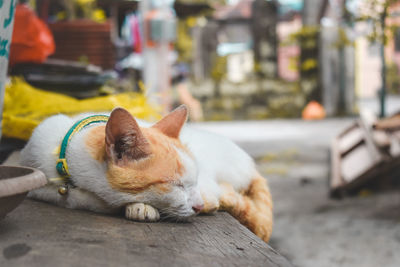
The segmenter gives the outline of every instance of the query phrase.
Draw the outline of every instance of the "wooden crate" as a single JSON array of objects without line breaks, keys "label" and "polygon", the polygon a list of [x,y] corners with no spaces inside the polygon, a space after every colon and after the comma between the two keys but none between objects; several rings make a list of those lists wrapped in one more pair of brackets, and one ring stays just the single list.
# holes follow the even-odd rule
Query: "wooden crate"
[{"label": "wooden crate", "polygon": [[356,193],[365,186],[382,183],[391,179],[398,174],[397,170],[400,163],[400,132],[391,133],[390,135],[383,131],[378,131],[373,129],[373,123],[365,119],[360,119],[345,130],[334,139],[331,146],[331,163],[330,190],[331,196],[341,196]]}]

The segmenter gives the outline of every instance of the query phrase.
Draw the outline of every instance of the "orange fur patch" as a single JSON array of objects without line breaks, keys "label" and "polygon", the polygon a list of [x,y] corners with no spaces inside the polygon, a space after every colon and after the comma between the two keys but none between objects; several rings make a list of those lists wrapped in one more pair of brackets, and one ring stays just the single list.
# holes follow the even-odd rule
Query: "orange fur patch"
[{"label": "orange fur patch", "polygon": [[212,213],[218,210],[219,208],[219,203],[217,199],[216,198],[212,199],[207,198],[205,194],[202,193],[201,195],[204,203],[204,207],[201,212],[202,213]]},{"label": "orange fur patch", "polygon": [[101,125],[101,126],[90,128],[85,140],[86,147],[87,147],[90,154],[94,159],[101,162],[105,161],[105,126]]},{"label": "orange fur patch", "polygon": [[[151,187],[160,192],[168,192],[171,188],[171,183],[179,179],[184,174],[184,167],[176,150],[178,148],[186,151],[186,148],[182,145],[178,139],[171,138],[162,134],[159,130],[150,128],[141,128],[141,131],[149,142],[151,149],[151,155],[137,161],[127,161],[123,166],[119,166],[109,161],[107,177],[112,188],[123,192],[138,193]],[[95,160],[102,161],[106,161],[105,144],[105,126],[97,126],[90,130],[86,138],[85,142],[90,154]]]},{"label": "orange fur patch", "polygon": [[266,180],[262,176],[258,175],[251,182],[247,190],[240,193],[235,191],[231,184],[221,184],[221,188],[224,189],[220,199],[220,208],[227,211],[267,243],[269,239],[272,231],[273,220],[272,209],[272,200]]}]

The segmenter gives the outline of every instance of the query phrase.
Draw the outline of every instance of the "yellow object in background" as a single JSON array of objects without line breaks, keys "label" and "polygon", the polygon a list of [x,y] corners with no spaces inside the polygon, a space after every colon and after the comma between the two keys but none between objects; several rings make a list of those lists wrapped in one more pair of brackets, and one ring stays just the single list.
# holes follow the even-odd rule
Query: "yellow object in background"
[{"label": "yellow object in background", "polygon": [[2,135],[5,137],[27,140],[29,139],[35,127],[44,119],[52,115],[59,114],[74,115],[82,113],[91,112],[99,113],[111,111],[114,107],[122,107],[128,110],[136,118],[154,121],[161,117],[159,109],[149,104],[144,94],[140,93],[131,92],[80,100],[61,94],[40,90],[31,86],[22,79],[18,78],[13,78],[11,83],[5,87],[4,105],[2,125]]}]

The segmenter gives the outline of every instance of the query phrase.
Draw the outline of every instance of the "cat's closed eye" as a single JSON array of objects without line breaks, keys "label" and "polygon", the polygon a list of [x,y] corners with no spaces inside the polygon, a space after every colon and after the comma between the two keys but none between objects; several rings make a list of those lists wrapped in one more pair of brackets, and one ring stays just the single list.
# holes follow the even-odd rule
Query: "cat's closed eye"
[{"label": "cat's closed eye", "polygon": [[182,188],[184,188],[185,187],[183,183],[179,181],[173,181],[172,184],[177,187]]}]

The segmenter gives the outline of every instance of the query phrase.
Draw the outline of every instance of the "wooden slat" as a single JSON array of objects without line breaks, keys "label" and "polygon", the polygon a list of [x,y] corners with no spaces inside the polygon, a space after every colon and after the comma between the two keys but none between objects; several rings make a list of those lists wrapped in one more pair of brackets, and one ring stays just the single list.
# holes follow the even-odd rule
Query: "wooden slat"
[{"label": "wooden slat", "polygon": [[372,133],[373,140],[376,145],[381,149],[382,149],[386,150],[390,148],[391,142],[390,137],[385,131],[379,130],[374,130]]},{"label": "wooden slat", "polygon": [[384,160],[384,157],[375,144],[372,137],[372,130],[370,127],[366,127],[362,120],[358,120],[360,121],[358,122],[360,126],[364,131],[365,132],[364,137],[365,143],[367,147],[369,153],[374,164],[376,164],[379,162]]},{"label": "wooden slat", "polygon": [[199,216],[186,223],[167,222],[151,223],[142,223],[129,221],[119,216],[114,217],[83,211],[71,210],[25,199],[21,206],[0,222],[1,235],[0,242],[0,266],[55,266],[59,267],[68,266],[262,266],[279,267],[292,266],[287,260],[256,236],[227,213],[222,212],[212,216]]},{"label": "wooden slat", "polygon": [[336,142],[332,146],[332,150],[336,153],[333,157],[333,161],[331,175],[331,195],[341,195],[344,193],[352,192],[373,179],[379,179],[379,172],[385,169],[386,164],[389,160],[388,156],[382,153],[375,144],[372,136],[371,127],[366,127],[362,120],[358,120],[357,123],[346,129],[336,138]]},{"label": "wooden slat", "polygon": [[335,138],[332,143],[331,146],[331,170],[330,185],[331,189],[335,190],[344,184],[344,182],[341,176],[340,167],[340,156],[338,143],[338,139]]},{"label": "wooden slat", "polygon": [[348,183],[361,176],[366,173],[369,169],[375,165],[373,158],[372,158],[366,145],[362,144],[354,149],[351,153],[347,154],[341,161],[341,175],[344,180]]},{"label": "wooden slat", "polygon": [[394,158],[400,157],[400,131],[398,131],[391,134],[391,141],[390,152],[389,150],[390,155]]},{"label": "wooden slat", "polygon": [[340,154],[342,155],[348,152],[363,141],[364,140],[363,133],[362,129],[357,125],[357,126],[353,128],[339,139],[338,141],[339,149]]},{"label": "wooden slat", "polygon": [[387,118],[386,118],[375,123],[374,127],[377,129],[389,131],[393,131],[400,130],[400,114],[398,114],[391,117]]}]

